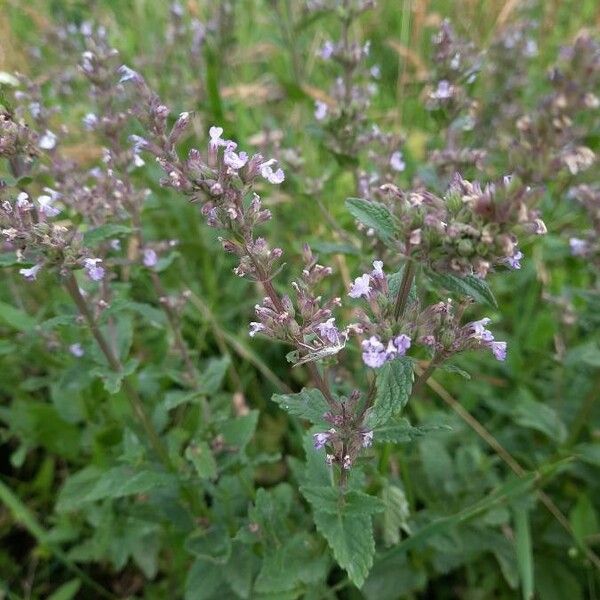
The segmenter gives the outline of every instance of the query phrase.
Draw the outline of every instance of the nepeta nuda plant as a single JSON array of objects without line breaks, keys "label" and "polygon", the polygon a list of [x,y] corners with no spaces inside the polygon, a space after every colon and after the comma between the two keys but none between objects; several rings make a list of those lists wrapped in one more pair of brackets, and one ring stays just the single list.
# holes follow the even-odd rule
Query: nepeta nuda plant
[{"label": "nepeta nuda plant", "polygon": [[[144,136],[132,136],[134,146],[152,155],[165,173],[160,184],[177,190],[199,205],[207,224],[224,232],[219,239],[225,251],[237,257],[236,275],[258,282],[266,295],[256,309],[257,320],[250,324],[250,336],[264,335],[292,347],[286,358],[293,365],[306,365],[315,388],[295,396],[274,397],[283,408],[318,425],[327,424],[327,429],[313,433],[315,450],[325,449],[325,463],[336,467],[342,497],[341,514],[352,506],[355,484],[348,484],[348,473],[373,442],[393,440],[395,428],[403,428],[397,417],[411,394],[413,356],[429,355],[429,365],[422,377],[426,379],[435,368],[462,350],[489,349],[498,360],[506,359],[506,342],[496,340],[487,327],[491,319],[463,320],[469,300],[446,301],[423,307],[415,288],[415,275],[426,268],[440,289],[458,290],[472,297],[493,301],[484,279],[491,269],[501,265],[519,269],[518,233],[545,233],[546,228],[532,205],[533,194],[516,179],[506,178],[498,184],[482,187],[456,176],[443,199],[425,190],[405,192],[388,183],[381,188],[386,204],[367,199],[349,199],[348,206],[355,219],[376,233],[386,249],[381,252],[397,267],[402,257],[404,265],[394,276],[385,274],[383,260],[374,260],[372,270],[356,278],[346,295],[365,307],[356,311],[357,320],[344,327],[336,323],[342,298],[323,299],[318,290],[322,279],[333,276],[332,268],[320,265],[308,247],[304,249],[302,277],[290,283],[290,291],[281,293],[273,283],[281,269],[282,249],[274,248],[257,232],[273,218],[257,193],[265,183],[283,186],[286,177],[274,160],[241,151],[236,143],[223,137],[223,128],[211,126],[204,151],[192,147],[185,158],[180,158],[176,147],[192,117],[184,112],[170,128],[163,117],[164,106],[138,73],[123,65],[120,70],[123,82],[131,82],[136,100],[133,111],[144,126]],[[339,363],[352,337],[359,337],[362,360],[368,376],[354,377],[343,386],[353,391],[345,397],[329,374],[327,366]],[[340,554],[333,530],[320,525],[343,567],[352,568]],[[322,509],[314,498],[334,492],[311,488],[305,494],[318,516]],[[368,390],[360,391],[361,381],[368,381]],[[363,575],[353,575],[359,583]]]}]

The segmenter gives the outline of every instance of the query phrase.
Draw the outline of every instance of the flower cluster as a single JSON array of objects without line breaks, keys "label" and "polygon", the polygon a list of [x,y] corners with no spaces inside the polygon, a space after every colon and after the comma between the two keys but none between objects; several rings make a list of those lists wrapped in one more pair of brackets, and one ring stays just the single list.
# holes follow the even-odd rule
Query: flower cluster
[{"label": "flower cluster", "polygon": [[406,256],[416,258],[438,272],[448,272],[460,275],[475,274],[484,279],[493,266],[506,265],[512,268],[519,268],[522,254],[518,248],[518,234],[523,233],[545,234],[546,228],[534,206],[537,196],[534,190],[522,185],[518,179],[506,177],[499,182],[482,186],[477,182],[469,182],[456,174],[442,198],[424,190],[404,191],[392,186],[386,186],[384,190],[398,223],[398,250]]}]

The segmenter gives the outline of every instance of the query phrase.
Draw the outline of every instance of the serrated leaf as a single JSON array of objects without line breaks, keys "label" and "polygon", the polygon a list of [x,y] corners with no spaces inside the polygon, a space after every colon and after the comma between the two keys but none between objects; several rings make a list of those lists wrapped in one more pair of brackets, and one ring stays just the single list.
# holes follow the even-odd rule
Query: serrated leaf
[{"label": "serrated leaf", "polygon": [[125,225],[112,223],[108,223],[87,231],[83,234],[83,241],[86,246],[93,246],[103,241],[130,234],[133,231],[131,227]]},{"label": "serrated leaf", "polygon": [[387,423],[391,418],[399,415],[409,399],[412,388],[413,376],[413,366],[411,360],[406,357],[401,357],[385,363],[377,372],[376,381],[377,391],[375,401],[369,416],[369,425],[373,427]]},{"label": "serrated leaf", "polygon": [[231,362],[229,356],[222,356],[224,357],[210,359],[204,366],[200,379],[198,392],[210,396],[214,394],[221,389],[222,383]]},{"label": "serrated leaf", "polygon": [[468,296],[479,302],[486,304],[497,309],[497,302],[489,286],[486,281],[473,275],[461,277],[445,273],[439,273],[429,270],[427,274],[430,280],[438,287],[466,296]]},{"label": "serrated leaf", "polygon": [[384,505],[380,499],[358,491],[351,490],[341,494],[339,489],[329,486],[302,485],[300,489],[305,498],[310,502],[314,510],[335,514],[342,512],[348,515],[369,515],[383,511]]},{"label": "serrated leaf", "polygon": [[332,514],[324,512],[315,512],[313,516],[318,531],[324,536],[332,550],[337,563],[348,573],[348,577],[359,589],[365,580],[373,563],[375,548],[371,516],[366,515],[348,514],[342,513]]},{"label": "serrated leaf", "polygon": [[216,565],[208,560],[198,559],[191,566],[186,579],[185,586],[185,600],[208,600],[215,597],[218,593],[222,599],[222,593],[224,582],[221,565]]},{"label": "serrated leaf", "polygon": [[318,389],[304,388],[299,393],[293,394],[274,394],[271,399],[291,415],[305,419],[314,424],[320,424],[324,423],[323,415],[330,409],[322,393]]},{"label": "serrated leaf", "polygon": [[566,427],[554,409],[546,404],[538,402],[527,396],[520,399],[514,410],[514,421],[523,427],[527,427],[542,432],[551,439],[561,443],[566,439],[567,435]]},{"label": "serrated leaf", "polygon": [[71,600],[75,597],[79,590],[81,586],[81,581],[78,579],[74,579],[67,582],[62,585],[57,589],[49,596],[48,595],[47,600]]},{"label": "serrated leaf", "polygon": [[380,203],[359,198],[347,198],[346,205],[352,216],[368,228],[372,228],[380,239],[385,242],[389,242],[393,239],[395,231],[395,226],[393,217],[386,206]]},{"label": "serrated leaf", "polygon": [[213,455],[208,445],[204,440],[199,442],[193,442],[186,447],[185,457],[193,464],[197,474],[202,479],[213,479],[217,473],[217,466]]}]

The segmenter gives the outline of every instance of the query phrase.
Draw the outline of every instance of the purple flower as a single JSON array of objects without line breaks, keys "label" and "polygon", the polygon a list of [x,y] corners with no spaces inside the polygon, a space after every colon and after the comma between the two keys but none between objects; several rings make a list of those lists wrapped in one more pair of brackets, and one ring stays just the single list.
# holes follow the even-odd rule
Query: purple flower
[{"label": "purple flower", "polygon": [[93,281],[99,281],[103,279],[105,274],[105,269],[99,264],[102,263],[102,259],[98,258],[85,258],[84,261],[84,268],[86,269],[88,277]]},{"label": "purple flower", "polygon": [[69,346],[69,350],[72,355],[78,358],[81,358],[85,353],[80,343],[74,343]]},{"label": "purple flower", "polygon": [[348,294],[352,298],[359,298],[363,295],[367,299],[370,292],[371,292],[370,279],[370,274],[364,274],[361,276],[356,278]]},{"label": "purple flower", "polygon": [[387,351],[391,354],[401,356],[405,355],[407,351],[411,346],[411,338],[404,334],[400,334],[389,342]]},{"label": "purple flower", "polygon": [[319,52],[319,56],[324,60],[329,60],[332,56],[335,50],[334,44],[329,40],[327,40],[322,47]]},{"label": "purple flower", "polygon": [[389,163],[392,169],[398,172],[405,171],[406,165],[403,159],[403,155],[401,151],[396,151],[391,155]]},{"label": "purple flower", "polygon": [[249,333],[250,337],[254,337],[256,334],[265,330],[265,326],[262,323],[258,322],[251,322],[250,324],[250,328]]},{"label": "purple flower", "polygon": [[364,363],[371,368],[380,368],[389,358],[385,347],[381,342],[378,337],[373,336],[367,340],[363,340],[361,344],[362,350],[362,358]]},{"label": "purple flower", "polygon": [[362,439],[362,445],[365,449],[371,446],[373,441],[373,431],[371,430],[369,431],[363,432],[361,433]]},{"label": "purple flower", "polygon": [[587,241],[577,238],[570,238],[569,243],[572,256],[583,256],[586,254],[588,247]]},{"label": "purple flower", "polygon": [[246,152],[240,152],[239,154],[235,152],[235,145],[231,144],[232,145],[228,145],[224,153],[224,161],[226,165],[235,170],[240,169],[245,166],[249,158]]},{"label": "purple flower", "polygon": [[454,92],[454,87],[446,80],[441,80],[438,84],[437,88],[431,95],[432,98],[438,100],[443,100],[451,98]]},{"label": "purple flower", "polygon": [[279,184],[284,181],[285,177],[283,170],[280,168],[275,171],[273,171],[272,165],[278,162],[274,159],[270,159],[260,165],[260,170],[261,176],[271,183],[274,184]]},{"label": "purple flower", "polygon": [[320,449],[324,447],[328,442],[331,436],[331,432],[335,433],[334,428],[328,432],[317,433],[313,435],[313,444],[315,449]]},{"label": "purple flower", "polygon": [[157,264],[158,260],[157,254],[154,250],[150,248],[146,248],[143,252],[143,264],[147,267],[153,267]]},{"label": "purple flower", "polygon": [[328,341],[333,344],[339,344],[339,332],[335,324],[335,318],[333,317],[324,322],[316,326],[316,328],[320,336]]},{"label": "purple flower", "polygon": [[503,261],[509,268],[514,269],[520,269],[521,265],[520,261],[524,256],[522,252],[517,249],[514,254],[510,257],[505,258]]},{"label": "purple flower", "polygon": [[507,343],[503,341],[493,341],[490,345],[492,352],[497,360],[502,361],[506,360]]},{"label": "purple flower", "polygon": [[494,339],[493,335],[485,326],[492,321],[488,318],[484,318],[480,320],[470,323],[469,326],[472,331],[471,337],[475,339],[480,340],[484,342],[492,342]]},{"label": "purple flower", "polygon": [[42,267],[42,264],[37,264],[30,268],[23,268],[18,271],[28,281],[32,281],[36,280],[38,273]]},{"label": "purple flower", "polygon": [[321,101],[315,101],[315,107],[314,116],[316,120],[321,121],[327,116],[328,110],[328,105]]}]

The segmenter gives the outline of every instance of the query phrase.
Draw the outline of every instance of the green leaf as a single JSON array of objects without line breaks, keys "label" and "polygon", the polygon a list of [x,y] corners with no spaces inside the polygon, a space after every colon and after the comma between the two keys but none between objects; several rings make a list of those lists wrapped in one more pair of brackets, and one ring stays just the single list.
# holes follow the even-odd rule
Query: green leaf
[{"label": "green leaf", "polygon": [[389,546],[397,544],[400,540],[400,535],[399,530],[401,529],[410,534],[411,532],[408,523],[408,519],[410,514],[408,502],[402,488],[389,484],[382,489],[382,500],[384,505],[383,520],[383,535],[385,544]]},{"label": "green leaf", "polygon": [[374,428],[374,434],[373,441],[376,443],[384,443],[388,442],[397,443],[405,443],[413,441],[418,438],[426,435],[431,432],[450,431],[451,427],[443,425],[428,425],[416,427],[412,426],[407,419],[402,418],[397,421],[390,421],[384,425],[380,426]]},{"label": "green leaf", "polygon": [[76,510],[84,504],[109,498],[117,498],[139,494],[145,494],[160,488],[176,488],[178,484],[177,478],[173,475],[160,471],[153,471],[146,469],[137,470],[129,466],[124,465],[111,468],[106,471],[93,467],[87,468],[70,477],[65,484],[59,495],[57,506],[57,512],[66,512]]},{"label": "green leaf", "polygon": [[47,597],[47,600],[70,600],[75,597],[81,586],[81,581],[78,579],[74,579],[60,586],[57,590]]},{"label": "green leaf", "polygon": [[206,395],[211,396],[221,389],[222,383],[231,362],[229,356],[222,356],[224,357],[210,359],[206,364],[201,375],[198,392]]},{"label": "green leaf", "polygon": [[522,426],[542,432],[551,439],[559,443],[563,443],[567,436],[567,432],[566,427],[554,409],[546,404],[535,401],[526,394],[523,394],[514,410],[514,418],[515,422]]},{"label": "green leaf", "polygon": [[413,375],[413,368],[412,361],[406,357],[400,357],[384,364],[377,372],[376,380],[377,392],[374,404],[369,415],[369,425],[373,427],[387,423],[391,418],[399,415],[407,403],[412,389]]},{"label": "green leaf", "polygon": [[115,394],[119,392],[121,388],[124,379],[135,372],[139,364],[138,359],[132,359],[123,365],[123,370],[117,372],[107,367],[97,367],[92,370],[90,374],[101,378],[104,384],[106,391],[110,394]]},{"label": "green leaf", "polygon": [[32,330],[36,324],[36,320],[25,312],[7,303],[0,301],[0,324],[4,323],[6,325],[18,331],[26,332]]},{"label": "green leaf", "polygon": [[223,565],[228,561],[231,554],[232,545],[230,536],[224,526],[217,525],[205,530],[199,530],[191,533],[185,543],[186,550],[196,557],[216,564]]},{"label": "green leaf", "polygon": [[569,519],[575,538],[582,544],[586,537],[596,535],[599,529],[598,522],[598,518],[593,504],[587,494],[581,493],[574,507],[569,514]]},{"label": "green leaf", "polygon": [[213,455],[208,445],[204,440],[199,442],[193,442],[186,448],[185,457],[193,464],[197,474],[202,479],[212,479],[216,477],[217,471],[217,466]]},{"label": "green leaf", "polygon": [[303,495],[311,504],[314,510],[335,514],[342,512],[347,515],[369,515],[383,511],[384,507],[383,502],[379,499],[359,491],[351,490],[341,494],[339,489],[329,486],[321,486],[305,485],[300,488]]},{"label": "green leaf", "polygon": [[[387,276],[388,290],[388,298],[393,302],[398,295],[404,273],[405,265],[403,265],[398,271]],[[409,305],[417,301],[416,283],[414,277],[408,295]]]},{"label": "green leaf", "polygon": [[386,206],[380,203],[359,198],[350,198],[346,200],[346,206],[353,217],[366,226],[373,229],[381,240],[385,242],[389,242],[393,239],[395,231],[395,226],[393,217]]},{"label": "green leaf", "polygon": [[17,265],[22,264],[19,258],[15,252],[7,252],[0,254],[0,268],[16,266]]},{"label": "green leaf", "polygon": [[188,573],[185,584],[185,600],[209,600],[216,597],[223,598],[223,593],[224,582],[221,565],[216,565],[208,560],[198,559],[192,565]]},{"label": "green leaf", "polygon": [[486,281],[473,275],[462,277],[444,273],[439,273],[429,270],[427,274],[429,278],[434,284],[437,287],[466,296],[468,296],[479,302],[486,304],[497,309],[497,302],[489,286]]},{"label": "green leaf", "polygon": [[121,224],[107,223],[96,228],[86,231],[83,236],[84,245],[89,246],[93,246],[103,241],[130,234],[133,231],[132,228]]},{"label": "green leaf", "polygon": [[522,595],[524,600],[532,600],[534,592],[534,582],[533,559],[531,540],[529,516],[528,509],[523,507],[519,507],[514,509],[515,536],[517,560],[521,582]]},{"label": "green leaf", "polygon": [[369,515],[339,513],[333,514],[317,511],[313,516],[318,531],[324,536],[332,550],[335,558],[338,563],[348,574],[349,579],[360,589],[365,580],[373,563],[375,548],[373,533],[372,520]]},{"label": "green leaf", "polygon": [[330,410],[325,398],[321,392],[317,389],[303,388],[301,392],[294,394],[274,394],[271,399],[291,415],[307,420],[314,424],[320,424],[324,423],[323,415]]}]

